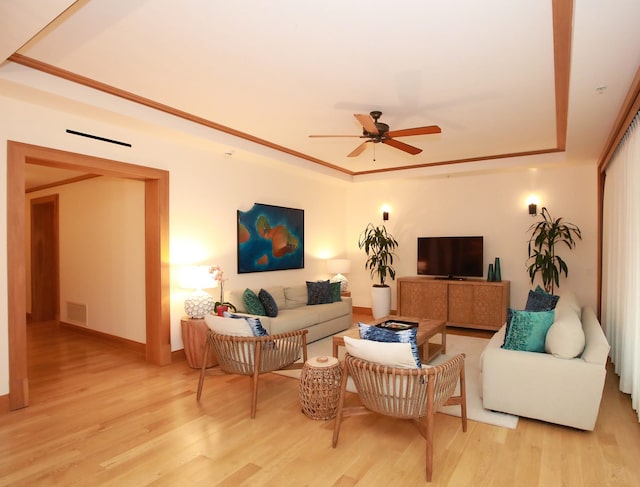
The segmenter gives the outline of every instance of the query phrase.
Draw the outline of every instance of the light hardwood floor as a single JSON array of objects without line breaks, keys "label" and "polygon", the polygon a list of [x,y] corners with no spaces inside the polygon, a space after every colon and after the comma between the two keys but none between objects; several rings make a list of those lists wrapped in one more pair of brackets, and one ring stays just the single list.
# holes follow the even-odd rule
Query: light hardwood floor
[{"label": "light hardwood floor", "polygon": [[[249,419],[249,379],[233,376],[208,376],[200,404],[195,401],[198,373],[183,361],[162,367],[147,365],[138,354],[48,323],[28,326],[29,371],[31,407],[0,416],[0,485],[16,485],[211,486],[402,486],[425,485],[425,441],[409,423],[372,415],[352,417],[344,422],[337,450],[331,448],[333,421],[313,421],[300,412],[297,380],[269,373],[261,378],[256,420]],[[515,431],[470,421],[467,433],[462,433],[459,418],[440,414],[436,415],[433,486],[640,486],[640,428],[627,396],[617,391],[617,378],[610,367],[596,432],[584,432],[522,418]]]}]

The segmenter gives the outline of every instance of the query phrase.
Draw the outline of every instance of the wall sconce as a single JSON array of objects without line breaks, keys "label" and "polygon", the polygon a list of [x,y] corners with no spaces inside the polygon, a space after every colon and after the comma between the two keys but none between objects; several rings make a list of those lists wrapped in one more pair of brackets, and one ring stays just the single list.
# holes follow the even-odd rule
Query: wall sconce
[{"label": "wall sconce", "polygon": [[537,208],[539,203],[539,199],[536,195],[532,194],[527,198],[528,212],[530,216],[535,217],[537,214]]},{"label": "wall sconce", "polygon": [[382,208],[382,213],[383,221],[388,221],[389,219],[389,214],[390,210],[388,206],[386,205],[385,204]]}]

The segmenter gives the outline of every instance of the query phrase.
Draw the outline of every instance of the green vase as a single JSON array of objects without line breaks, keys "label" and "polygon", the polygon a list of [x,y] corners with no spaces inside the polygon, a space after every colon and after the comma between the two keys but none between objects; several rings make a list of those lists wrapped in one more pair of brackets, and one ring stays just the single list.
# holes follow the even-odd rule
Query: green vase
[{"label": "green vase", "polygon": [[495,279],[494,269],[494,265],[493,264],[489,264],[488,268],[487,279],[488,282],[493,282]]},{"label": "green vase", "polygon": [[495,260],[494,269],[494,279],[492,280],[499,282],[501,281],[501,275],[500,258],[496,256]]}]

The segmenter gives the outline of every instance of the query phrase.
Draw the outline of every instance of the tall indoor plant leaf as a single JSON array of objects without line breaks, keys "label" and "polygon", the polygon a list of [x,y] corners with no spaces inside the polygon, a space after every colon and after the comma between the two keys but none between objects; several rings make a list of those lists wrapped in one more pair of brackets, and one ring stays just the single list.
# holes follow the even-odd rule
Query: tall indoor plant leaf
[{"label": "tall indoor plant leaf", "polygon": [[554,286],[558,287],[561,274],[568,276],[568,267],[566,263],[556,252],[556,245],[564,243],[570,250],[576,246],[576,238],[581,240],[581,231],[576,225],[565,221],[561,218],[553,219],[546,207],[543,207],[541,213],[542,220],[532,225],[529,229],[531,235],[528,245],[528,272],[532,285],[538,272],[542,279],[545,290],[550,293],[554,293]]},{"label": "tall indoor plant leaf", "polygon": [[359,248],[364,250],[367,255],[367,259],[365,263],[365,268],[369,270],[372,278],[377,274],[380,283],[373,286],[382,287],[388,287],[386,283],[387,276],[394,280],[396,274],[393,267],[394,251],[397,247],[398,243],[392,235],[388,233],[384,225],[378,226],[369,223],[361,235],[358,242]]}]

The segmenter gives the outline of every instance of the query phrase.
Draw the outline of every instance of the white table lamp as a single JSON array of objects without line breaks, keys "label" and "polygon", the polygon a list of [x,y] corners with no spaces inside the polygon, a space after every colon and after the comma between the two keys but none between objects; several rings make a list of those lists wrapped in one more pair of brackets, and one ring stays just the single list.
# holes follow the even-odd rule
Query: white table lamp
[{"label": "white table lamp", "polygon": [[331,278],[331,282],[341,282],[341,292],[346,292],[348,288],[348,280],[343,274],[349,273],[351,268],[351,264],[350,260],[346,259],[328,259],[327,262],[327,272],[331,274],[336,274]]},{"label": "white table lamp", "polygon": [[203,290],[217,287],[218,283],[214,278],[214,275],[210,273],[210,266],[185,266],[181,271],[180,283],[181,287],[188,289],[195,289],[196,291],[188,296],[185,300],[184,307],[186,314],[191,318],[202,319],[207,314],[213,314],[215,306],[215,301],[213,297]]}]

